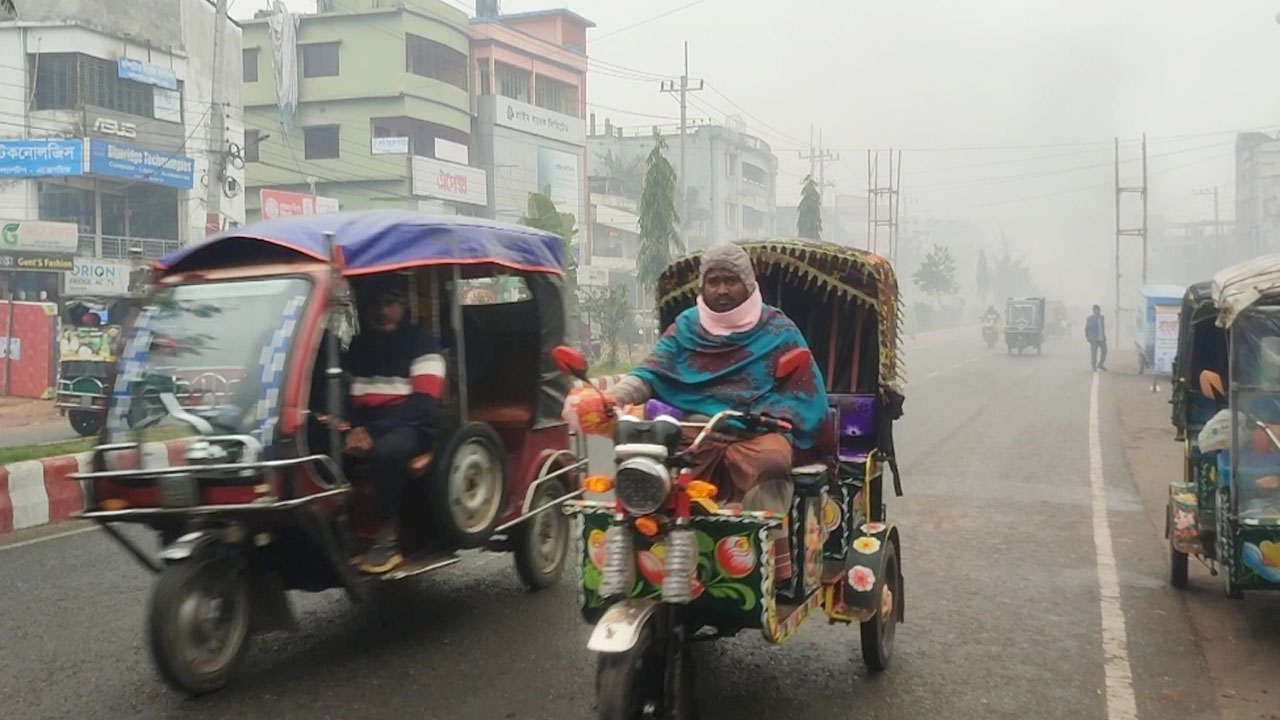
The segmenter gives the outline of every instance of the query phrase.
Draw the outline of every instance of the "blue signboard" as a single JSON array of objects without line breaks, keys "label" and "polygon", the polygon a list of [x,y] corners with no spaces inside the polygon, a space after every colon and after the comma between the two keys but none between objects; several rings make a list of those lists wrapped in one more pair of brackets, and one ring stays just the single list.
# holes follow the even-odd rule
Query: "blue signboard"
[{"label": "blue signboard", "polygon": [[0,140],[0,177],[28,177],[81,175],[83,171],[83,139],[42,139],[40,140]]},{"label": "blue signboard", "polygon": [[118,57],[118,76],[123,79],[131,80],[172,90],[178,90],[178,79],[176,73],[171,69],[160,66],[151,65],[135,59],[124,57]]},{"label": "blue signboard", "polygon": [[92,174],[112,176],[178,188],[188,189],[193,187],[194,161],[190,157],[165,153],[99,139],[90,139],[88,172]]}]

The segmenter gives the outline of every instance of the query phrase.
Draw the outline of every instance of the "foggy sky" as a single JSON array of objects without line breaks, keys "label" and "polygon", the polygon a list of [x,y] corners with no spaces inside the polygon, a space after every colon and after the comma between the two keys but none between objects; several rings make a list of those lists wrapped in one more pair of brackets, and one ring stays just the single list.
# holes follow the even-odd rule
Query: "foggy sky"
[{"label": "foggy sky", "polygon": [[[1280,65],[1280,0],[961,0],[827,1],[704,0],[666,17],[609,36],[610,32],[687,4],[693,0],[502,0],[504,13],[566,6],[598,23],[587,41],[593,64],[587,97],[598,117],[637,128],[677,121],[679,108],[648,74],[678,76],[683,40],[690,43],[690,75],[715,87],[692,96],[691,116],[721,121],[727,114],[741,114],[749,130],[771,143],[780,159],[779,204],[794,203],[807,165],[796,153],[807,146],[811,125],[822,129],[825,145],[841,153],[841,161],[828,164],[827,176],[842,194],[866,194],[866,148],[904,148],[903,221],[932,217],[969,220],[993,240],[1003,228],[1031,259],[1038,277],[1054,274],[1060,284],[1091,282],[1110,287],[1114,226],[1112,137],[1121,136],[1123,156],[1137,160],[1137,139],[1144,130],[1149,138],[1151,214],[1178,221],[1211,217],[1212,201],[1191,191],[1220,185],[1222,217],[1232,218],[1233,146],[1235,129],[1280,130],[1280,94],[1269,79]],[[239,0],[232,13],[247,16],[262,3]],[[1137,183],[1138,164],[1125,166],[1123,182]],[[292,10],[311,11],[313,0],[288,0]],[[471,0],[448,0],[471,12]]]}]

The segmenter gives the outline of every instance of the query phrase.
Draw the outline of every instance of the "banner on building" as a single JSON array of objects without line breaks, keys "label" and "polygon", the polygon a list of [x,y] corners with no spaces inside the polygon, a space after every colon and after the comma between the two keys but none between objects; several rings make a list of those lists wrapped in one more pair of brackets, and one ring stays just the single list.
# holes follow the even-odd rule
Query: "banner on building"
[{"label": "banner on building", "polygon": [[0,140],[0,177],[24,177],[77,176],[83,174],[83,157],[84,139],[42,139],[40,140]]},{"label": "banner on building", "polygon": [[493,96],[495,104],[494,123],[500,126],[579,146],[585,146],[585,124],[580,118],[547,109],[502,96]]},{"label": "banner on building", "polygon": [[178,79],[175,71],[166,67],[148,64],[140,60],[124,57],[118,57],[118,76],[123,79],[131,80],[171,90],[178,90]]},{"label": "banner on building", "polygon": [[43,253],[73,255],[78,247],[78,225],[73,223],[27,220],[0,221],[0,250],[16,252]]},{"label": "banner on building", "polygon": [[72,269],[64,273],[64,294],[69,297],[80,296],[125,296],[129,294],[131,276],[134,269],[131,263],[93,258],[75,257]]},{"label": "banner on building", "polygon": [[404,155],[409,153],[409,137],[372,137],[371,154],[375,155],[394,154]]},{"label": "banner on building", "polygon": [[572,153],[539,147],[537,153],[537,186],[540,193],[550,198],[560,212],[567,212],[573,214],[578,223],[582,224],[583,220],[579,198],[581,190],[578,169],[579,157]]},{"label": "banner on building", "polygon": [[483,169],[449,163],[414,155],[412,159],[412,191],[415,196],[441,199],[481,206],[488,205],[487,173]]},{"label": "banner on building", "polygon": [[280,190],[262,189],[260,193],[260,208],[263,221],[282,217],[335,213],[339,211],[339,201],[333,198]]},{"label": "banner on building", "polygon": [[188,190],[193,187],[194,173],[194,161],[191,157],[150,150],[107,140],[89,139],[89,170],[91,174],[111,176]]}]

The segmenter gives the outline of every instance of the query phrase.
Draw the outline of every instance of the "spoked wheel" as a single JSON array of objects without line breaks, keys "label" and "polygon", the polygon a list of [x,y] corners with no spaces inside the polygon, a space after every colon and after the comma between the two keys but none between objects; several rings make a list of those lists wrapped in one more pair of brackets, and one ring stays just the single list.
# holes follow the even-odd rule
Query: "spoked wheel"
[{"label": "spoked wheel", "polygon": [[70,410],[68,413],[69,422],[74,431],[81,436],[88,437],[97,435],[101,430],[103,423],[103,413],[96,411]]},{"label": "spoked wheel", "polygon": [[[569,540],[569,519],[558,506],[546,510],[521,524],[515,532],[514,558],[517,572],[522,582],[531,590],[545,589],[555,583],[563,571]],[[540,485],[532,500],[531,509],[535,509],[566,494],[563,483],[556,479],[551,479]]]},{"label": "spoked wheel", "polygon": [[235,667],[242,658],[248,645],[250,619],[249,596],[245,578],[230,560],[192,558],[187,561],[165,567],[151,598],[148,627],[152,656],[162,677],[172,687],[190,695],[202,695],[224,688]]},{"label": "spoked wheel", "polygon": [[600,654],[597,667],[597,720],[693,720],[696,716],[693,676],[693,658],[688,644],[681,633],[661,629],[668,624],[650,621],[643,631],[635,646],[627,652]]},{"label": "spoked wheel", "polygon": [[886,670],[891,662],[896,628],[899,616],[898,604],[902,601],[902,586],[896,546],[893,542],[888,542],[882,567],[884,582],[881,589],[880,606],[875,616],[860,625],[862,655],[867,668],[873,672],[880,672]]},{"label": "spoked wheel", "polygon": [[501,441],[490,427],[482,423],[469,423],[455,433],[441,457],[429,488],[430,506],[438,527],[460,548],[474,548],[482,546],[489,538],[500,517],[505,497],[506,481]]}]

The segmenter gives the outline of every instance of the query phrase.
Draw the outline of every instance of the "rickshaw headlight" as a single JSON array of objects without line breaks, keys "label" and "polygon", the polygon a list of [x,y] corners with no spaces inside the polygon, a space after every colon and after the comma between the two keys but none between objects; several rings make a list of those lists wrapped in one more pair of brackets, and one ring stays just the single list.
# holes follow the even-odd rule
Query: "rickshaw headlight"
[{"label": "rickshaw headlight", "polygon": [[615,495],[626,511],[638,515],[645,515],[660,509],[665,503],[670,493],[672,485],[669,472],[663,464],[647,457],[634,457],[623,462],[618,467],[614,483]]}]

